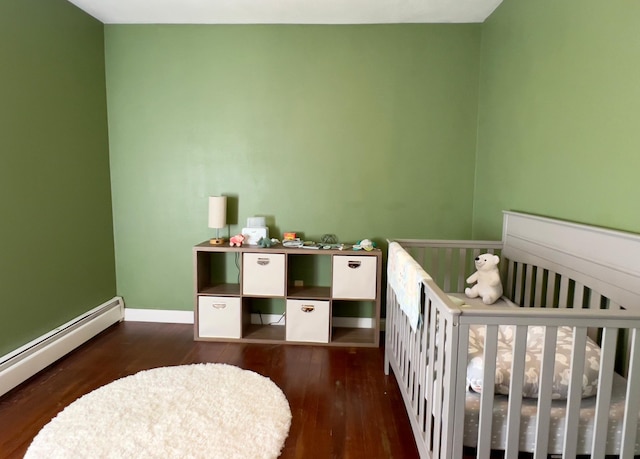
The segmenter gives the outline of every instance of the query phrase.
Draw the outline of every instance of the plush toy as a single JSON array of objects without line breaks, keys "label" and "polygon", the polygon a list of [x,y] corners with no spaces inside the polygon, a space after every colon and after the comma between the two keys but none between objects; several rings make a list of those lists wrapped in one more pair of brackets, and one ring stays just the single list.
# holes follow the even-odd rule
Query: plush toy
[{"label": "plush toy", "polygon": [[498,266],[500,259],[497,255],[486,253],[475,257],[475,266],[477,271],[467,278],[466,282],[470,284],[476,283],[471,287],[465,289],[465,294],[470,298],[480,297],[485,304],[492,304],[500,298],[503,292]]},{"label": "plush toy", "polygon": [[258,242],[258,247],[263,248],[268,248],[272,246],[273,241],[270,239],[265,237],[261,237]]},{"label": "plush toy", "polygon": [[353,246],[354,251],[355,250],[360,250],[362,249],[366,251],[372,251],[376,246],[376,244],[372,241],[368,239],[363,239]]},{"label": "plush toy", "polygon": [[241,234],[238,234],[230,238],[230,243],[229,245],[233,247],[234,246],[241,247],[245,239],[245,236]]}]

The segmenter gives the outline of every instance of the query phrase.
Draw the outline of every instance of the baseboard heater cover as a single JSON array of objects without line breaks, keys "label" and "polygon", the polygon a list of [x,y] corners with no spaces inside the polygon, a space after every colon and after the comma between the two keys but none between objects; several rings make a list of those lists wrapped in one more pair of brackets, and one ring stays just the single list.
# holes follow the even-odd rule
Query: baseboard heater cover
[{"label": "baseboard heater cover", "polygon": [[30,342],[10,353],[0,357],[0,395],[4,394],[51,364],[113,324],[124,319],[124,303],[121,297],[114,298],[58,327],[50,332]]}]

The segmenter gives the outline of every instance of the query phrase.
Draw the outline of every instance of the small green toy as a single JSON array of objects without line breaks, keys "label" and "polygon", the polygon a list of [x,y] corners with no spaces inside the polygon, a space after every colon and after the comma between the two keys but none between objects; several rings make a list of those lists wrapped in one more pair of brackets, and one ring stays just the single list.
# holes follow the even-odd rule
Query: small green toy
[{"label": "small green toy", "polygon": [[268,248],[272,246],[272,240],[268,238],[263,237],[262,236],[258,242],[258,246],[261,248]]}]

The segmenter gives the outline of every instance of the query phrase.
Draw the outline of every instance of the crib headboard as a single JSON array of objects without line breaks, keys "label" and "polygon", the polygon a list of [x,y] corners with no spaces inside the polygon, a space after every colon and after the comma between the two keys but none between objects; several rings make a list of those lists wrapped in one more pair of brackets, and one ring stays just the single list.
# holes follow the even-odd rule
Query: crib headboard
[{"label": "crib headboard", "polygon": [[[506,259],[536,266],[572,279],[608,298],[611,301],[627,310],[640,313],[640,235],[516,212],[504,211],[503,230],[503,249],[502,254]],[[539,276],[538,283],[550,282],[547,274]],[[522,276],[537,275],[522,272]]]}]

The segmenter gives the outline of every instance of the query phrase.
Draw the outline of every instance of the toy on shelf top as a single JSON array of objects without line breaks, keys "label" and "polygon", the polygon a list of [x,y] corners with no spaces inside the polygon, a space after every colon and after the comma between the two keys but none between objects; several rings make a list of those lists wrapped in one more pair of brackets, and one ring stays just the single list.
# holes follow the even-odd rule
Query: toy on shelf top
[{"label": "toy on shelf top", "polygon": [[280,243],[280,242],[277,238],[273,238],[269,239],[268,237],[262,237],[258,242],[258,247],[263,248],[269,248]]},{"label": "toy on shelf top", "polygon": [[[354,244],[339,243],[336,235],[327,233],[322,235],[319,242],[310,240],[304,240],[296,232],[285,232],[283,235],[282,246],[289,248],[298,248],[322,250],[332,249],[341,251],[350,249],[356,251],[360,250],[371,251],[376,248],[376,243],[368,239],[363,239]],[[271,239],[271,245],[262,238],[258,244],[261,247],[270,247],[276,243],[281,243],[276,239]]]},{"label": "toy on shelf top", "polygon": [[369,239],[363,239],[353,246],[353,250],[359,250],[372,251],[376,246],[375,242],[374,242]]},{"label": "toy on shelf top", "polygon": [[245,239],[245,236],[241,234],[238,234],[230,238],[230,240],[229,244],[231,247],[235,246],[240,247],[242,246]]}]

